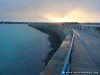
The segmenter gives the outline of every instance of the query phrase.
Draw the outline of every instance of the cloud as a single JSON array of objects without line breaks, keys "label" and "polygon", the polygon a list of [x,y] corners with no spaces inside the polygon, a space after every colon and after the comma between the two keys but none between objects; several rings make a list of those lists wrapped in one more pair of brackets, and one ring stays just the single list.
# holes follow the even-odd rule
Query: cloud
[{"label": "cloud", "polygon": [[[50,21],[46,19],[43,15],[44,14],[48,14],[56,17],[60,17],[60,18],[64,17],[72,11],[74,11],[76,9],[84,9],[82,10],[88,11],[87,15],[84,15],[85,17],[90,15],[88,15],[89,13],[92,14],[90,13],[94,14],[95,17],[94,17],[98,22],[98,18],[100,18],[100,8],[99,10],[100,6],[100,0],[90,0],[92,1],[88,0],[0,0],[0,20],[15,20],[30,21]],[[94,20],[89,19],[92,21]]]}]

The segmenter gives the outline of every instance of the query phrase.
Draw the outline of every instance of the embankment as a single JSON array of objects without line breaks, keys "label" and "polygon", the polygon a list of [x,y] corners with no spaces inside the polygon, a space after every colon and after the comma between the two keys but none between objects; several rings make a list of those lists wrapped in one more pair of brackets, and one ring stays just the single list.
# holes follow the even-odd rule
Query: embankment
[{"label": "embankment", "polygon": [[97,37],[100,37],[100,24],[98,24],[92,23],[94,24],[91,23],[89,24],[79,24],[69,25],[72,27],[76,29],[81,30],[88,33],[93,35]]},{"label": "embankment", "polygon": [[67,34],[67,32],[63,26],[58,24],[50,23],[31,23],[33,24],[29,24],[29,26],[33,27],[45,33],[49,34],[49,38],[48,39],[50,43],[50,47],[51,49],[49,53],[48,53],[46,58],[44,58],[46,59],[42,61],[46,64],[47,64],[49,60],[50,60],[57,50],[63,41],[65,37]]}]

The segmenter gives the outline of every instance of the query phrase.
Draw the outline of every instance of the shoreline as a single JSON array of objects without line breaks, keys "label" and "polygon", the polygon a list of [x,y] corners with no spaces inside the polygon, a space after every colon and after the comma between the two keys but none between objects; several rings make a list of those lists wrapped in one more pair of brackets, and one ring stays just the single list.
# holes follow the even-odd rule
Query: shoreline
[{"label": "shoreline", "polygon": [[[55,25],[52,25],[52,23],[49,27],[49,25],[37,25],[39,24],[35,25],[31,24],[33,25],[27,25],[30,26],[41,31],[41,32],[45,33],[49,35],[48,40],[50,43],[50,50],[47,54],[47,55],[44,60],[41,61],[46,64],[44,65],[46,66],[47,65],[49,61],[55,53],[60,46],[63,41],[65,37],[64,32],[63,34],[64,29],[63,31],[64,27],[62,26],[53,24]],[[41,28],[41,26],[42,26],[42,27]],[[55,27],[55,28],[54,29],[54,27]],[[59,32],[58,33],[58,31],[59,31]],[[62,35],[63,35],[63,36],[62,37]]]},{"label": "shoreline", "polygon": [[59,41],[60,37],[59,39],[58,36],[54,34],[49,33],[51,34],[47,33],[49,32],[45,32],[41,30],[40,31],[42,32],[49,35],[48,40],[50,43],[50,50],[47,54],[46,58],[43,60],[42,59],[43,64],[44,62],[46,66],[47,64],[52,57],[55,53],[61,44],[62,43],[60,39]]}]

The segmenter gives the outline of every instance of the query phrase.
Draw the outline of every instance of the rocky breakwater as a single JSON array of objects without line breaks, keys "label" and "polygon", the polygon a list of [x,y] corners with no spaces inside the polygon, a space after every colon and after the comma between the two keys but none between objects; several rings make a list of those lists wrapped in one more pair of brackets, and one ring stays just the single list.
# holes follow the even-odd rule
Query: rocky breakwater
[{"label": "rocky breakwater", "polygon": [[49,35],[48,39],[50,43],[50,50],[47,55],[46,57],[43,61],[46,65],[48,62],[52,57],[60,46],[64,39],[67,34],[67,33],[65,29],[62,25],[53,23],[31,23],[33,24],[29,24],[29,26],[33,27]]}]

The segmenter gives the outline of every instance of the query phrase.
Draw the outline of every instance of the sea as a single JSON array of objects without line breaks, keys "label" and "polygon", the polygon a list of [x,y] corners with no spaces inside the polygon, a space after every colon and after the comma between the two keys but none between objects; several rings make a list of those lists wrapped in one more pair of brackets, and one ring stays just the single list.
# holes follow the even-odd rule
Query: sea
[{"label": "sea", "polygon": [[42,71],[45,66],[45,63],[41,62],[46,58],[46,54],[49,50],[49,46],[50,44],[48,40],[49,35],[45,34],[38,30],[29,26],[27,25],[29,24],[0,24],[0,75],[39,75]]}]

